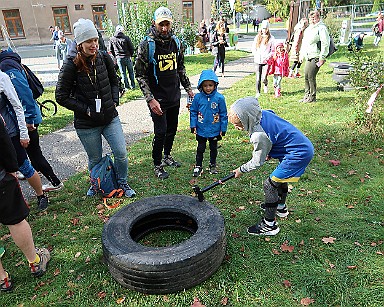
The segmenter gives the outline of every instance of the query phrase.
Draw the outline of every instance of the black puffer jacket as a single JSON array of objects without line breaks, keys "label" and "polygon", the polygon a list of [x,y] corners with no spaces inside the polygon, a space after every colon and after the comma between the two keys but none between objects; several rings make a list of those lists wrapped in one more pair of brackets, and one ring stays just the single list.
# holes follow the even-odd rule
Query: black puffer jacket
[{"label": "black puffer jacket", "polygon": [[[118,115],[116,108],[119,102],[118,80],[114,67],[113,62],[109,55],[105,53],[99,52],[96,58],[94,67],[96,68],[96,83],[95,80],[95,71],[90,61],[89,64],[91,71],[89,75],[83,71],[78,71],[76,66],[73,61],[74,57],[69,57],[66,62],[62,67],[59,76],[55,94],[57,102],[64,107],[74,111],[74,127],[77,129],[83,129],[107,125]],[[101,113],[96,113],[96,105],[95,100],[97,97],[101,99]],[[87,114],[90,110],[90,116]]]}]

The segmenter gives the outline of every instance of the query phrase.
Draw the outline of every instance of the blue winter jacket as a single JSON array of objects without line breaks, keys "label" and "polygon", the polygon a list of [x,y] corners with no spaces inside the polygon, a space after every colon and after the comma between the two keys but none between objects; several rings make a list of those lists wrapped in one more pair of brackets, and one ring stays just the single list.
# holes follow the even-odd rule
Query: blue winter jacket
[{"label": "blue winter jacket", "polygon": [[[228,122],[227,110],[224,96],[217,91],[218,79],[215,73],[211,70],[204,70],[201,75],[198,84],[199,93],[195,95],[190,110],[190,128],[196,128],[197,135],[207,138],[215,137],[220,135],[220,131],[226,133]],[[206,94],[202,89],[202,83],[207,80],[210,80],[216,82],[216,89],[210,94]]]},{"label": "blue winter jacket", "polygon": [[21,65],[21,60],[20,56],[16,53],[8,50],[0,52],[0,69],[7,74],[10,78],[12,83],[23,106],[25,118],[27,124],[40,124],[42,120],[41,112],[38,105],[34,99],[31,89],[29,87],[27,79],[24,71]]}]

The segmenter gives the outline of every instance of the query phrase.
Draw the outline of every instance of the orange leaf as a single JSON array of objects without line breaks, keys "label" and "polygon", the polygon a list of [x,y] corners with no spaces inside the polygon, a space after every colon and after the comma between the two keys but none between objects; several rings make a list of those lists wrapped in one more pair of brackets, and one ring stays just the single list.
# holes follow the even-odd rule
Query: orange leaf
[{"label": "orange leaf", "polygon": [[118,304],[122,304],[125,300],[125,296],[122,297],[116,300],[117,305]]},{"label": "orange leaf", "polygon": [[336,238],[330,237],[326,238],[328,237],[324,237],[323,236],[322,241],[327,244],[330,243],[335,243],[333,242],[337,239]]},{"label": "orange leaf", "polygon": [[228,297],[224,297],[223,299],[222,297],[221,304],[222,305],[226,306],[228,303]]},{"label": "orange leaf", "polygon": [[308,297],[304,298],[302,298],[300,302],[302,304],[300,305],[307,306],[311,304],[314,303],[314,299],[312,299]]},{"label": "orange leaf", "polygon": [[283,252],[288,251],[286,252],[291,252],[289,253],[293,252],[294,248],[294,246],[291,246],[287,245],[288,243],[286,240],[280,247]]},{"label": "orange leaf", "polygon": [[291,282],[287,280],[283,280],[283,283],[284,287],[289,288],[291,287]]},{"label": "orange leaf", "polygon": [[198,298],[194,298],[193,305],[192,303],[191,307],[205,307],[205,305],[201,304],[201,303]]},{"label": "orange leaf", "polygon": [[355,265],[350,265],[352,266],[347,266],[348,269],[355,269],[358,267]]},{"label": "orange leaf", "polygon": [[274,249],[272,249],[272,253],[276,255],[280,255],[280,252],[278,250]]},{"label": "orange leaf", "polygon": [[340,161],[338,160],[329,160],[329,161],[333,166],[337,166],[340,165]]}]

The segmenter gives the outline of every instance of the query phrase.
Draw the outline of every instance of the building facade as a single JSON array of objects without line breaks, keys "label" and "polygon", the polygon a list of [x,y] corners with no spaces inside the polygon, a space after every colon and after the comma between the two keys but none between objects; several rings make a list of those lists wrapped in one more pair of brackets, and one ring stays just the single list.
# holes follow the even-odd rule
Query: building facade
[{"label": "building facade", "polygon": [[[97,28],[103,31],[103,20],[108,16],[112,21],[115,26],[118,22],[118,12],[117,7],[121,2],[126,3],[130,0],[122,0],[118,3],[114,0],[25,0],[0,0],[0,7],[0,40],[10,38],[15,46],[42,44],[49,44],[52,35],[49,29],[50,26],[59,26],[69,38],[73,38],[73,24],[80,18],[85,18],[93,20]],[[188,20],[192,22],[198,22],[209,19],[211,5],[209,0],[172,0],[167,3],[176,10],[175,14],[181,15],[183,20]]]}]

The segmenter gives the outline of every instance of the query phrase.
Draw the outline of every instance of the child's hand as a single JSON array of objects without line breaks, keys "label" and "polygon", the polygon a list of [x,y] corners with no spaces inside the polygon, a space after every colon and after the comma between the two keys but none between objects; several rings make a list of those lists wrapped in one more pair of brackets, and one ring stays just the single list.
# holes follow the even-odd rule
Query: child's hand
[{"label": "child's hand", "polygon": [[191,133],[196,134],[196,128],[194,127],[195,128],[191,128]]},{"label": "child's hand", "polygon": [[232,171],[235,173],[235,178],[239,178],[242,174],[242,171],[241,173],[240,168],[238,168]]}]

